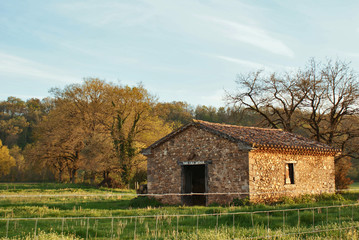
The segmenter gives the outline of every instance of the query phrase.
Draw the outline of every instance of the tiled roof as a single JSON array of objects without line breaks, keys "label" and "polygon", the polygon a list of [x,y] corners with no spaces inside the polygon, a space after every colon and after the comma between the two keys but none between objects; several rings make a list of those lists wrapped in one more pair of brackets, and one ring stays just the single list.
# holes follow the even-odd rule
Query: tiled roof
[{"label": "tiled roof", "polygon": [[253,127],[248,127],[232,125],[213,123],[208,122],[199,120],[194,120],[194,124],[198,125],[199,127],[203,127],[216,132],[224,134],[232,138],[248,144],[254,147],[278,148],[301,149],[310,149],[324,151],[332,151],[339,152],[339,150],[331,147],[325,144],[306,138],[302,136],[284,131],[280,129],[272,129]]},{"label": "tiled roof", "polygon": [[253,148],[272,149],[293,149],[320,152],[328,152],[337,153],[341,151],[325,144],[306,138],[302,136],[284,131],[280,129],[272,129],[253,127],[249,127],[233,125],[214,123],[198,120],[193,120],[193,122],[180,128],[161,139],[142,151],[144,153],[148,150],[156,147],[191,126],[197,127],[235,142],[240,142]]}]

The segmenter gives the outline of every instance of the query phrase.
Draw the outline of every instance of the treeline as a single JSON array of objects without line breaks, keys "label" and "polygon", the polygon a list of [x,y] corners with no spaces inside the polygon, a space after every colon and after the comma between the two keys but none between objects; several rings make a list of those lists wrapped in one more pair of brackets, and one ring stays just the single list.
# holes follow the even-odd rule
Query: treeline
[{"label": "treeline", "polygon": [[140,150],[184,124],[189,123],[193,118],[213,122],[232,124],[236,125],[281,128],[290,132],[294,132],[341,149],[343,154],[336,158],[336,180],[338,189],[345,187],[350,183],[347,174],[353,179],[359,180],[358,148],[359,136],[358,111],[359,89],[357,76],[353,73],[348,64],[340,61],[329,61],[323,64],[312,61],[306,67],[293,73],[275,74],[268,75],[260,71],[237,77],[238,89],[234,92],[227,93],[227,107],[193,106],[183,102],[161,103],[142,86],[122,86],[91,78],[84,80],[82,84],[69,85],[62,89],[56,88],[50,90],[51,97],[43,99],[31,99],[24,101],[15,97],[10,97],[5,101],[0,102],[0,181],[39,181],[84,182],[113,187],[125,187],[146,181],[146,159],[140,154]]},{"label": "treeline", "polygon": [[41,99],[30,99],[26,101],[11,96],[5,101],[0,102],[0,138],[2,145],[1,150],[7,153],[0,156],[1,167],[0,171],[1,181],[39,181],[84,182],[101,185],[125,187],[136,182],[140,183],[146,181],[146,162],[144,157],[139,154],[140,150],[179,127],[192,121],[193,118],[207,121],[243,125],[253,125],[259,119],[258,115],[228,107],[217,108],[209,106],[192,106],[184,102],[176,102],[166,103],[158,102],[142,85],[133,87],[116,85],[97,79],[87,79],[81,84],[74,84],[61,89],[51,89],[52,97]]},{"label": "treeline", "polygon": [[36,99],[29,99],[26,102],[16,97],[8,97],[7,101],[0,102],[0,181],[37,181],[54,180],[51,171],[47,169],[41,169],[34,165],[32,165],[30,161],[24,157],[24,149],[36,141],[35,134],[35,130],[40,122],[50,111],[52,107],[52,101],[48,98],[42,100]]}]

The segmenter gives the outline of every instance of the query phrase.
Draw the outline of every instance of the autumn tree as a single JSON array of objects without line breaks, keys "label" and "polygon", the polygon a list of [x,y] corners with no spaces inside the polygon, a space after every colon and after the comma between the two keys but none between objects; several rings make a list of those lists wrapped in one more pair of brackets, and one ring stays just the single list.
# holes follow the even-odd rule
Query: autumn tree
[{"label": "autumn tree", "polygon": [[77,120],[73,118],[69,118],[67,114],[67,110],[60,104],[54,108],[47,117],[43,119],[41,123],[38,125],[36,134],[37,138],[37,142],[32,147],[32,149],[27,151],[27,158],[41,168],[45,167],[50,169],[57,175],[59,182],[63,181],[63,177],[66,170],[71,182],[76,182],[76,174],[80,167],[80,160],[81,162],[80,154],[83,144],[83,132],[79,125]]},{"label": "autumn tree", "polygon": [[113,179],[109,174],[116,174],[120,177],[117,182],[126,187],[140,163],[145,160],[138,155],[140,148],[168,133],[171,129],[167,127],[165,123],[155,115],[153,111],[156,101],[141,85],[134,87],[114,85],[99,79],[85,79],[83,84],[71,84],[62,89],[51,89],[54,97],[54,107],[40,125],[37,131],[39,140],[34,147],[41,156],[37,156],[55,170],[61,180],[63,172],[67,171],[70,180],[75,181],[77,170],[82,169],[89,172],[92,177],[95,173],[102,173],[103,178],[102,185],[113,186]]},{"label": "autumn tree", "polygon": [[145,159],[139,155],[140,148],[147,146],[154,141],[167,134],[172,130],[168,125],[156,115],[157,111],[155,110],[156,104],[156,100],[140,85],[132,88],[127,86],[113,89],[112,106],[112,120],[109,125],[114,147],[118,161],[118,165],[121,178],[121,183],[125,185],[129,184],[130,179],[133,177],[136,170]]},{"label": "autumn tree", "polygon": [[11,167],[15,166],[15,159],[11,156],[8,148],[2,144],[1,139],[0,141],[0,177],[4,175],[7,175],[10,171]]},{"label": "autumn tree", "polygon": [[9,149],[9,151],[10,155],[14,158],[15,162],[14,166],[10,169],[10,173],[6,176],[7,178],[7,180],[14,181],[23,181],[25,180],[24,176],[27,169],[27,167],[21,148],[16,145]]},{"label": "autumn tree", "polygon": [[51,103],[49,99],[44,99],[42,100],[34,98],[27,100],[26,102],[18,98],[14,97],[8,97],[7,101],[0,101],[0,138],[4,144],[10,147],[17,145],[22,149],[28,144],[34,142],[33,134],[33,130],[36,125],[41,119],[45,115],[46,115],[51,107]]},{"label": "autumn tree", "polygon": [[188,103],[179,101],[175,101],[171,102],[157,103],[154,109],[156,115],[160,117],[164,121],[169,124],[170,124],[173,129],[176,129],[187,123],[191,122],[194,117],[193,114],[193,108]]}]

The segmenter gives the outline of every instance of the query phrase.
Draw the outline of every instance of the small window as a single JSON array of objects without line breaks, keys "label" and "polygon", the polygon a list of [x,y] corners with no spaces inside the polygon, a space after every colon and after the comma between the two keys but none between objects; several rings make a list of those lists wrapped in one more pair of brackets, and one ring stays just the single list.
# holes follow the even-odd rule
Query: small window
[{"label": "small window", "polygon": [[285,184],[292,184],[296,183],[294,181],[294,164],[292,163],[286,163],[285,174]]}]

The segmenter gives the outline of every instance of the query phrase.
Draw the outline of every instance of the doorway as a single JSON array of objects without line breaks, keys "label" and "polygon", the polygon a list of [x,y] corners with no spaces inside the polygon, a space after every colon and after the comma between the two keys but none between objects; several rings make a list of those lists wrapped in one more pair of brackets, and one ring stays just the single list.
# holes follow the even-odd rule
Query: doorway
[{"label": "doorway", "polygon": [[[182,168],[182,192],[185,193],[206,193],[206,179],[207,181],[206,172],[206,165],[204,164],[202,165],[183,165]],[[190,196],[183,196],[182,201],[183,204],[188,206],[199,205],[206,205],[206,196],[204,195],[192,195]]]}]

